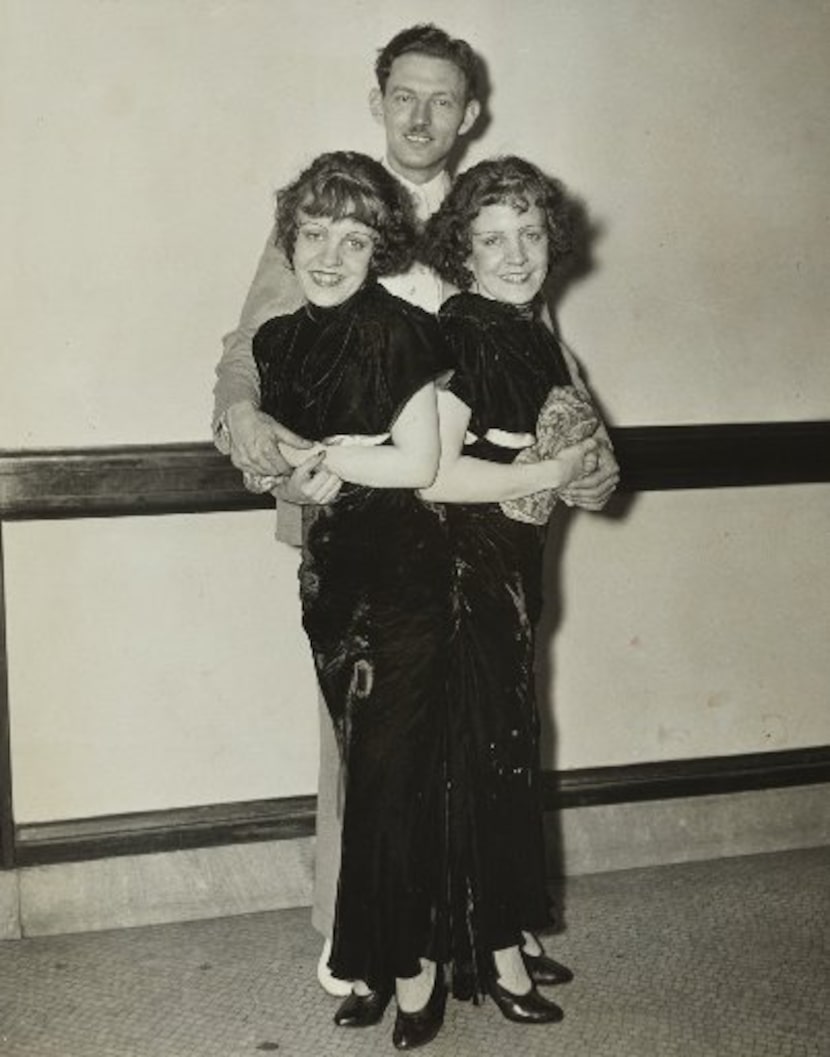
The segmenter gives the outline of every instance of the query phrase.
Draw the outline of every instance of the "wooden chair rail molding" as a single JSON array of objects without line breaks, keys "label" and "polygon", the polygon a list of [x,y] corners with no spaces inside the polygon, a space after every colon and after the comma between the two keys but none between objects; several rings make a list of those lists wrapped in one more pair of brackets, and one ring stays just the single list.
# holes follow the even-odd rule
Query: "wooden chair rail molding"
[{"label": "wooden chair rail molding", "polygon": [[[272,499],[246,493],[236,469],[207,442],[138,446],[37,450],[0,450],[0,520],[46,519],[240,510],[270,507]],[[830,481],[830,420],[794,422],[620,427],[610,430],[622,469],[621,492],[749,486]]]}]

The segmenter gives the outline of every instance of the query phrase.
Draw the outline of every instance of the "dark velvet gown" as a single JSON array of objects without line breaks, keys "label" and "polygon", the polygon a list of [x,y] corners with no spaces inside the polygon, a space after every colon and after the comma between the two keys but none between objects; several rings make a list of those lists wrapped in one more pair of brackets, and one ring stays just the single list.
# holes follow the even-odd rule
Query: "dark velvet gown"
[{"label": "dark velvet gown", "polygon": [[[344,784],[342,855],[330,968],[338,978],[362,978],[376,988],[419,972],[419,957],[433,952],[442,889],[444,784],[446,652],[449,624],[447,554],[439,520],[409,489],[378,489],[346,484],[332,505],[315,508],[305,535],[300,576],[303,623],[311,645],[318,679],[339,740]],[[448,368],[447,356],[436,319],[371,282],[346,302],[330,310],[307,305],[290,316],[271,319],[256,334],[253,351],[260,372],[263,409],[301,436],[317,441],[343,435],[382,439],[411,395]]]},{"label": "dark velvet gown", "polygon": [[[546,887],[539,756],[539,724],[534,685],[535,628],[542,609],[542,560],[546,528],[509,519],[496,503],[445,504],[445,525],[452,568],[453,623],[449,677],[449,923],[454,992],[461,998],[483,993],[484,975],[492,970],[491,951],[522,943],[521,930],[539,931],[551,923]],[[551,387],[572,384],[559,344],[530,308],[516,307],[464,292],[447,301],[438,316],[456,368],[448,388],[472,410],[463,455],[499,462],[511,462],[518,452],[498,433],[487,435],[491,430],[533,435],[540,410]]]}]

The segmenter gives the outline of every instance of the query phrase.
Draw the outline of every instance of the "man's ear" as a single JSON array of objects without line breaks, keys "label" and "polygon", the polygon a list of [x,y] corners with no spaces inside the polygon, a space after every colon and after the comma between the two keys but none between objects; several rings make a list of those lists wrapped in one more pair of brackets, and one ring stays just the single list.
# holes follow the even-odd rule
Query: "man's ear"
[{"label": "man's ear", "polygon": [[458,131],[458,135],[463,135],[471,129],[480,115],[481,109],[481,105],[479,101],[475,99],[471,99],[466,105],[463,119]]},{"label": "man's ear", "polygon": [[374,87],[370,92],[368,97],[370,112],[373,118],[380,124],[384,124],[383,95],[379,87]]}]

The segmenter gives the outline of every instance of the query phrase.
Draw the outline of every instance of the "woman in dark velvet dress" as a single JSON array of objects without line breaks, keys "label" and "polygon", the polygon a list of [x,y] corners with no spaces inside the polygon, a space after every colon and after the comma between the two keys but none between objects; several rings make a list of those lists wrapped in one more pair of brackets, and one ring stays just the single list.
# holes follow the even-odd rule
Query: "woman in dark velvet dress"
[{"label": "woman in dark velvet dress", "polygon": [[[321,156],[278,196],[278,235],[309,303],[294,314],[269,320],[256,335],[253,348],[261,379],[262,408],[300,436],[318,442],[312,449],[282,449],[291,465],[322,459],[319,474],[310,475],[308,496],[319,499],[334,482],[343,482],[335,503],[315,507],[305,534],[300,579],[303,619],[325,701],[332,716],[341,752],[344,800],[342,857],[330,967],[336,976],[368,984],[344,1001],[334,1019],[343,1026],[364,1026],[379,1021],[394,987],[399,997],[394,1039],[400,1049],[423,1043],[439,1028],[445,993],[435,981],[434,932],[439,913],[445,719],[445,665],[449,623],[447,554],[438,520],[414,492],[433,481],[440,456],[434,380],[448,370],[447,355],[435,318],[386,292],[375,276],[406,270],[415,240],[409,201],[395,179],[377,161],[346,151]],[[424,994],[432,1004],[424,1017]]]},{"label": "woman in dark velvet dress", "polygon": [[542,559],[546,526],[507,516],[500,504],[552,489],[567,496],[567,486],[595,469],[598,440],[577,431],[555,457],[515,462],[518,453],[534,445],[538,416],[551,390],[575,397],[569,368],[551,331],[539,321],[539,293],[552,259],[565,252],[565,197],[559,185],[519,158],[482,162],[459,177],[440,211],[429,221],[424,240],[424,260],[462,291],[445,302],[438,317],[453,356],[454,374],[438,399],[442,452],[437,480],[420,494],[443,507],[452,568],[453,625],[449,677],[450,930],[455,992],[461,996],[489,991],[506,1017],[526,1024],[560,1020],[561,1010],[536,990],[532,961],[521,950],[528,936],[550,923],[545,877],[539,761],[539,724],[534,691],[534,631],[542,606]]}]

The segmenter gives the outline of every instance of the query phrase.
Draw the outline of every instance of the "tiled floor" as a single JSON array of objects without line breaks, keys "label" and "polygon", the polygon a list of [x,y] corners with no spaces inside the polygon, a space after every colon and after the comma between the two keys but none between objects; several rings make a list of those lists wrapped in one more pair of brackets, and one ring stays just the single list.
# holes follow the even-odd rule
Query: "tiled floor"
[{"label": "tiled floor", "polygon": [[[830,848],[575,877],[565,885],[565,931],[546,940],[549,950],[575,970],[576,980],[552,993],[566,1010],[562,1025],[522,1028],[503,1020],[491,1001],[477,1008],[451,1001],[443,1031],[423,1053],[436,1057],[561,1055],[565,1057],[828,1057],[830,1053]],[[378,1027],[362,1030],[337,1029],[330,1019],[337,1002],[319,991],[313,973],[319,946],[306,910],[291,910],[195,923],[0,943],[0,1054],[9,1057],[253,1057],[272,1052],[283,1057],[391,1054],[392,1005]]]}]

